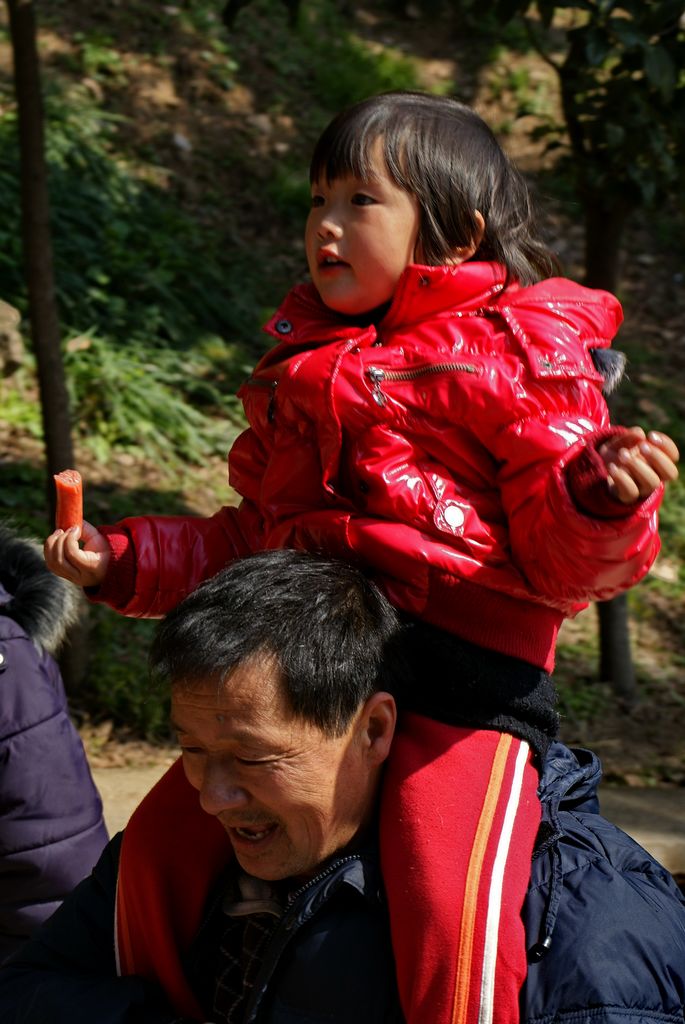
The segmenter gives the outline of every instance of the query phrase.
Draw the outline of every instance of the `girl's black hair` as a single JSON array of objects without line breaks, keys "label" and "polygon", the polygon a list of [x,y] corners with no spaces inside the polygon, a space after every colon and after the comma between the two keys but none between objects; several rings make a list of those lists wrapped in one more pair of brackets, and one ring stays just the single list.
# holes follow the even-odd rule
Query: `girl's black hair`
[{"label": "girl's black hair", "polygon": [[473,259],[496,261],[506,267],[507,277],[526,285],[558,273],[558,263],[537,233],[531,197],[525,181],[503,151],[489,127],[472,109],[454,99],[413,92],[397,91],[370,97],[340,112],[326,128],[316,144],[310,167],[310,181],[330,181],[350,175],[364,179],[371,176],[373,146],[380,139],[388,173],[400,188],[417,197],[420,207],[419,241],[425,265],[447,264],[455,249],[469,246],[480,233],[475,211],[481,212],[485,222],[485,231]]}]

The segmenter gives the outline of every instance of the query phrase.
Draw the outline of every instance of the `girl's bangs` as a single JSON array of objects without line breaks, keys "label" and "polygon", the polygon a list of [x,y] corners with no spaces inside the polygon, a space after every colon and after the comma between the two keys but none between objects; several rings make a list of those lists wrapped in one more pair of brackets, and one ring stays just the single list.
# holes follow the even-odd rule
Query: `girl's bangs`
[{"label": "girl's bangs", "polygon": [[368,180],[373,177],[372,151],[377,140],[382,139],[383,153],[386,164],[390,167],[397,161],[392,159],[392,127],[381,123],[378,118],[360,117],[356,110],[357,116],[343,117],[333,122],[320,138],[315,148],[310,165],[310,183],[323,180],[327,182],[350,176]]}]

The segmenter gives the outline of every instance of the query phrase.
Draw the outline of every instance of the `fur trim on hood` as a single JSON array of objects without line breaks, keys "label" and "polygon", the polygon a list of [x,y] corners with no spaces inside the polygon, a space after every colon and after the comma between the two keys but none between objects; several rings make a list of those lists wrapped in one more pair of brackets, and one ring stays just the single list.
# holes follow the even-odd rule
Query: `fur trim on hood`
[{"label": "fur trim on hood", "polygon": [[10,618],[20,625],[35,644],[51,654],[55,654],[65,637],[68,627],[76,621],[78,617],[79,590],[66,581],[52,574],[45,566],[41,548],[38,542],[20,537],[8,526],[0,524],[0,614]]},{"label": "fur trim on hood", "polygon": [[604,385],[602,390],[605,395],[610,395],[617,389],[623,377],[627,360],[626,355],[619,350],[592,348],[589,351],[595,367],[604,378]]}]

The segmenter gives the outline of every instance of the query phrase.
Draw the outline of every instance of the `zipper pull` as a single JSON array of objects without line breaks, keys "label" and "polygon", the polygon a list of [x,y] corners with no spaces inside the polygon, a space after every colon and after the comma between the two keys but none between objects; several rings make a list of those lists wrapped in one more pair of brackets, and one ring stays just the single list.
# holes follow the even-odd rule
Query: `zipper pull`
[{"label": "zipper pull", "polygon": [[377,404],[382,407],[386,404],[387,399],[382,390],[381,384],[385,377],[385,371],[379,367],[370,366],[367,372],[373,384],[373,397]]}]

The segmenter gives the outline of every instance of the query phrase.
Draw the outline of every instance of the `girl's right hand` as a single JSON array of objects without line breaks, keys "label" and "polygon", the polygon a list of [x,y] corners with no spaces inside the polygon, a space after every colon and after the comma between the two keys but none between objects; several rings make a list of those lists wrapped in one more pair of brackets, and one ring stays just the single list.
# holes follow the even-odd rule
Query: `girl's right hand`
[{"label": "girl's right hand", "polygon": [[[105,537],[92,525],[84,520],[82,530],[75,526],[66,531],[58,529],[45,540],[44,553],[46,565],[53,573],[82,587],[93,587],[101,584],[106,574],[111,552]],[[84,540],[83,549],[79,545],[79,539]]]},{"label": "girl's right hand", "polygon": [[622,503],[629,504],[646,499],[662,483],[666,484],[678,478],[679,451],[672,439],[661,431],[650,431],[646,436],[643,429],[635,426],[600,446],[598,450],[607,467],[609,488],[612,494]]}]

